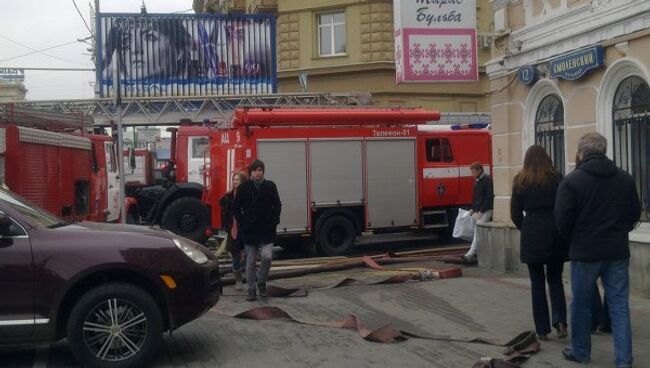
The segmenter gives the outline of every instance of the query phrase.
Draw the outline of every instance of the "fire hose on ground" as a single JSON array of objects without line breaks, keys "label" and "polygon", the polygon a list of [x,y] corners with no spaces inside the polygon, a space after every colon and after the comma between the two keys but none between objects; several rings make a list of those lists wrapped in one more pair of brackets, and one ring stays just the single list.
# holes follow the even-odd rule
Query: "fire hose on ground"
[{"label": "fire hose on ground", "polygon": [[[337,271],[360,267],[369,267],[373,270],[383,272],[400,273],[384,277],[376,278],[372,280],[360,280],[352,278],[345,278],[323,285],[311,288],[311,290],[324,290],[342,286],[392,284],[418,280],[422,281],[451,278],[462,276],[462,270],[457,267],[435,270],[420,267],[388,268],[382,266],[387,265],[432,260],[443,260],[448,257],[463,254],[468,247],[454,247],[431,250],[404,252],[354,258],[337,257],[276,262],[281,269],[270,274],[268,279],[281,279],[304,276],[317,273]],[[302,324],[356,330],[360,337],[370,342],[387,343],[415,338],[447,342],[478,343],[506,347],[505,354],[507,358],[484,358],[474,364],[472,368],[514,368],[539,351],[541,344],[533,331],[527,331],[504,343],[492,338],[475,337],[471,338],[421,334],[398,329],[389,324],[373,330],[369,329],[356,315],[348,315],[339,320],[329,321],[318,321],[295,317],[279,307],[267,306],[248,309],[242,312],[230,313],[215,309],[211,312],[221,315],[241,319],[262,320],[283,319]],[[307,296],[310,289],[306,287],[290,288],[269,285],[267,290],[270,297]],[[234,284],[234,278],[223,278],[224,285]]]},{"label": "fire hose on ground", "polygon": [[[362,267],[369,267],[377,271],[405,272],[411,275],[412,279],[423,281],[440,278],[458,277],[462,273],[458,267],[449,268],[441,270],[432,270],[424,268],[392,269],[387,269],[380,266],[402,263],[427,261],[432,260],[441,260],[448,255],[460,254],[468,249],[464,246],[420,251],[390,253],[372,256],[366,256],[354,258],[336,257],[329,262],[324,263],[318,262],[329,258],[314,260],[275,261],[275,266],[269,275],[269,280],[285,279],[305,276],[318,273],[333,272]],[[231,285],[235,283],[234,277],[225,277],[221,280],[223,285]]]},{"label": "fire hose on ground", "polygon": [[540,350],[541,344],[533,330],[522,332],[509,341],[503,342],[493,338],[474,337],[470,338],[445,335],[435,335],[416,333],[398,329],[390,324],[374,329],[368,328],[358,316],[352,314],[344,316],[341,320],[321,321],[295,317],[279,307],[266,306],[252,308],[241,312],[230,313],[213,308],[211,312],[219,315],[233,318],[263,321],[268,320],[281,319],[300,324],[325,327],[355,330],[361,338],[367,341],[379,343],[387,343],[407,340],[413,338],[447,342],[474,343],[505,347],[503,354],[508,357],[504,359],[496,358],[484,358],[475,364],[472,368],[515,368]]}]

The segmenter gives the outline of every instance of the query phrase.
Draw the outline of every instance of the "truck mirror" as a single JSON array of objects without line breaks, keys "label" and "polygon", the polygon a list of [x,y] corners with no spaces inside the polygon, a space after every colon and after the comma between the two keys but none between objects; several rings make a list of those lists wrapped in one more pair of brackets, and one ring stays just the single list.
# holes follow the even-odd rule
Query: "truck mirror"
[{"label": "truck mirror", "polygon": [[132,171],[133,170],[136,168],[135,151],[133,147],[130,147],[128,150],[128,157],[129,167]]}]

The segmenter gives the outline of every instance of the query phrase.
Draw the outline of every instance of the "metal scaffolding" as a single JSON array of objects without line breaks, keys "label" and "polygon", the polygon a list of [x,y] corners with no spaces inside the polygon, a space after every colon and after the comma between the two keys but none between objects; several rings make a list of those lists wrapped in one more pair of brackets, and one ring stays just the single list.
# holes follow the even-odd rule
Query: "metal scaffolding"
[{"label": "metal scaffolding", "polygon": [[[124,126],[154,126],[177,125],[181,119],[189,119],[194,122],[201,122],[207,120],[216,125],[226,124],[230,119],[232,113],[236,107],[250,107],[325,106],[329,107],[346,106],[368,106],[371,102],[370,93],[291,93],[281,94],[255,95],[146,98],[123,98],[122,103],[122,117]],[[85,126],[110,126],[117,118],[117,109],[113,99],[107,98],[94,99],[31,101],[13,101],[0,104],[0,121],[5,121],[16,111],[29,111],[33,114],[43,113],[79,116]]]}]

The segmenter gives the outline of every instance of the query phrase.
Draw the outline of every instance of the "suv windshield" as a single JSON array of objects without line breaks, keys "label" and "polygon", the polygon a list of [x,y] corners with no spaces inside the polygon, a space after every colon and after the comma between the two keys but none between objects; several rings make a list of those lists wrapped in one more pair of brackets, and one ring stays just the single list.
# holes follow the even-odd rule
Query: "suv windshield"
[{"label": "suv windshield", "polygon": [[37,227],[45,227],[52,228],[68,224],[63,220],[36,206],[14,193],[1,189],[0,192],[0,200],[13,209],[28,218],[29,222]]}]

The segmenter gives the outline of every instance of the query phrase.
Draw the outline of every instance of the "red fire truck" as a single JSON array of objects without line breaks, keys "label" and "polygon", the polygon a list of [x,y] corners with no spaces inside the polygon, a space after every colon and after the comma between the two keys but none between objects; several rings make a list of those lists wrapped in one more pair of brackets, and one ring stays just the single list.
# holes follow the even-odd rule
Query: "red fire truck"
[{"label": "red fire truck", "polygon": [[[10,124],[0,126],[0,175],[5,183],[10,189],[55,214],[72,220],[107,221],[118,221],[120,214],[119,178],[117,166],[117,156],[111,136],[67,134]],[[127,198],[124,204],[127,208],[127,222],[137,223],[137,211],[135,199]]]},{"label": "red fire truck", "polygon": [[237,109],[229,129],[212,130],[210,137],[210,163],[204,202],[210,206],[212,227],[219,228],[221,222],[218,200],[230,187],[230,177],[235,171],[242,170],[256,157],[266,163],[266,177],[277,184],[283,206],[278,232],[282,236],[311,236],[320,251],[327,255],[341,255],[353,246],[356,236],[365,231],[377,232],[412,228],[431,229],[449,234],[459,207],[471,205],[473,181],[469,167],[472,162],[479,161],[491,168],[491,142],[487,124],[460,126],[421,125],[440,118],[440,113],[431,111],[390,109]]},{"label": "red fire truck", "polygon": [[154,184],[154,179],[155,157],[154,153],[147,149],[140,148],[132,150],[128,149],[124,150],[124,166],[127,171],[125,178],[125,184],[127,188],[132,187],[137,187],[150,186]]},{"label": "red fire truck", "polygon": [[[168,128],[172,135],[169,164],[162,169],[163,180],[160,185],[143,186],[133,185],[128,188],[128,194],[137,200],[140,217],[145,223],[159,225],[163,228],[198,242],[204,242],[211,234],[210,213],[201,201],[204,189],[203,184],[204,180],[203,175],[204,168],[209,161],[208,148],[209,127],[192,125],[185,121],[181,121],[181,125],[177,128]],[[137,161],[134,172],[140,173],[139,165]]]}]

